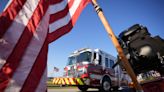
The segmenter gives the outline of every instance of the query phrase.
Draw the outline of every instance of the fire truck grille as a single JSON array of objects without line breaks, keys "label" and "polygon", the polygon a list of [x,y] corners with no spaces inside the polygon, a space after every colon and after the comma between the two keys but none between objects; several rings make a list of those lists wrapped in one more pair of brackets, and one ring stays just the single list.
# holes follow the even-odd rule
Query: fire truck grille
[{"label": "fire truck grille", "polygon": [[75,70],[72,66],[70,70],[68,70],[68,76],[71,77],[77,77],[77,73],[76,68]]}]

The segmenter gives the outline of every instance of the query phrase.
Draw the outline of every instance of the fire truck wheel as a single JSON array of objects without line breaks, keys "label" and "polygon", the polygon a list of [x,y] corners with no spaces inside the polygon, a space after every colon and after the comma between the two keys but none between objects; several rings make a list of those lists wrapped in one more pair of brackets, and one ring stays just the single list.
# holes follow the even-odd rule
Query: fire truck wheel
[{"label": "fire truck wheel", "polygon": [[82,92],[86,92],[88,88],[88,86],[78,86],[78,89],[82,91]]},{"label": "fire truck wheel", "polygon": [[109,77],[104,77],[102,81],[101,88],[100,87],[101,92],[110,92],[111,90],[111,81]]}]

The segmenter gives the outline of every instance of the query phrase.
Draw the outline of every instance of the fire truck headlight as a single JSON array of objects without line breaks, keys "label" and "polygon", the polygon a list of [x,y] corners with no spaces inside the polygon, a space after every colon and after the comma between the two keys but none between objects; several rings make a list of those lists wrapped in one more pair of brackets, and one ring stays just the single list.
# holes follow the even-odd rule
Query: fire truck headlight
[{"label": "fire truck headlight", "polygon": [[87,69],[84,67],[83,69],[84,73],[87,73]]},{"label": "fire truck headlight", "polygon": [[87,69],[84,67],[79,69],[78,68],[78,72],[81,74],[87,73]]},{"label": "fire truck headlight", "polygon": [[87,85],[90,85],[90,79],[87,79],[83,82]]}]

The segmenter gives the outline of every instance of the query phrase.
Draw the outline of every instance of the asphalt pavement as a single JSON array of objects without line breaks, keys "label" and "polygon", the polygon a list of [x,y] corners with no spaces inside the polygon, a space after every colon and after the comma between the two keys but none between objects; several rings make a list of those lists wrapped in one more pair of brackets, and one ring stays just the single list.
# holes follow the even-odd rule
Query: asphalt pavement
[{"label": "asphalt pavement", "polygon": [[[50,88],[49,87],[48,92],[81,92],[78,88],[74,87],[58,87],[56,88]],[[111,91],[114,92],[135,92],[129,89],[124,89],[120,91]],[[98,91],[100,90],[96,89],[89,88],[87,92],[100,92]]]},{"label": "asphalt pavement", "polygon": [[[48,89],[48,92],[82,92],[77,89],[79,88],[74,87],[66,88],[68,87],[61,87],[63,88],[58,88]],[[86,92],[99,92],[98,89],[88,89],[88,91]]]}]

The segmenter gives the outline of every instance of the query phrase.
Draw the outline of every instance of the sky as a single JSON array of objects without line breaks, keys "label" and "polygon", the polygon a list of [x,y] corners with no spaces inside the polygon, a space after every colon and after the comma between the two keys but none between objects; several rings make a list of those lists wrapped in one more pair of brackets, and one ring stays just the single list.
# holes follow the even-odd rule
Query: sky
[{"label": "sky", "polygon": [[[82,48],[89,48],[94,49],[98,48],[104,51],[113,55],[113,56],[117,56],[117,53],[115,48],[112,42],[108,36],[99,18],[93,8],[92,4],[89,4],[83,11],[80,16],[71,32],[65,35],[49,45],[48,60],[48,65],[47,63],[48,71],[48,76],[58,77],[63,75],[64,67],[65,67],[67,63],[67,59],[70,54],[71,53],[76,50]],[[159,35],[160,37],[164,38],[164,0],[97,0],[98,4],[100,5],[103,10],[104,13],[116,36],[118,36],[120,32],[137,23],[147,27],[149,31],[152,35],[153,36]],[[4,5],[4,3],[9,0],[0,0],[0,12],[2,12]],[[59,68],[59,72],[54,72],[53,69],[54,66],[58,68]]]}]

